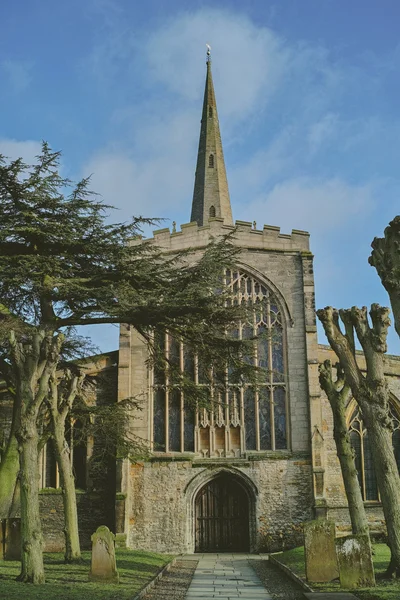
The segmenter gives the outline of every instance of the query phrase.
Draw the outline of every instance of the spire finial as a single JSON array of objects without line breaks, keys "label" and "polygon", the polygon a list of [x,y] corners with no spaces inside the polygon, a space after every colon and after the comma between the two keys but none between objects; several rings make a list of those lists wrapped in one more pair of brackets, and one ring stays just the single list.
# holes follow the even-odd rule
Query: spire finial
[{"label": "spire finial", "polygon": [[207,62],[210,62],[211,60],[211,46],[207,43],[206,42],[207,52]]}]

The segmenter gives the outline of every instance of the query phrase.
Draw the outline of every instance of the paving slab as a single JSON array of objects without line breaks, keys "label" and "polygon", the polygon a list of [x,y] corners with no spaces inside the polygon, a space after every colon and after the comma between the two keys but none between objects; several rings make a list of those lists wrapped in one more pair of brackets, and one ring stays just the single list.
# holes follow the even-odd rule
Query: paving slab
[{"label": "paving slab", "polygon": [[195,555],[200,558],[190,586],[184,600],[216,599],[221,600],[272,600],[272,596],[267,591],[264,585],[249,564],[254,555],[246,554],[232,554],[213,554]]}]

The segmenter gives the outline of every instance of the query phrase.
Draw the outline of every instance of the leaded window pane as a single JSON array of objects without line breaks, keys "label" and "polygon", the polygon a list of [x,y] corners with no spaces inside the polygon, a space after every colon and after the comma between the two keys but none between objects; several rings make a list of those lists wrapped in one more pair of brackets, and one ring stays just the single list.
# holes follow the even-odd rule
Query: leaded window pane
[{"label": "leaded window pane", "polygon": [[166,407],[165,402],[165,390],[157,389],[154,394],[154,449],[157,451],[166,451],[165,436],[165,427],[166,423],[165,418]]},{"label": "leaded window pane", "polygon": [[270,398],[270,394],[269,390],[265,388],[261,388],[259,392],[259,405],[260,449],[263,450],[267,450],[271,449],[271,415]]},{"label": "leaded window pane", "polygon": [[378,490],[375,472],[372,457],[370,445],[367,432],[366,431],[363,439],[364,459],[365,487],[366,500],[378,500]]},{"label": "leaded window pane", "polygon": [[274,412],[275,434],[275,449],[284,449],[287,447],[286,430],[286,393],[283,387],[279,387],[274,389]]},{"label": "leaded window pane", "polygon": [[284,366],[283,343],[283,332],[281,326],[277,325],[274,329],[271,342],[272,344],[272,360],[273,378],[274,382],[284,382]]},{"label": "leaded window pane", "polygon": [[194,355],[192,351],[186,347],[184,347],[184,371],[186,376],[193,381],[194,381],[195,377],[195,366]]},{"label": "leaded window pane", "polygon": [[173,367],[177,368],[180,364],[180,342],[178,341],[174,338],[170,336],[168,336],[168,350],[169,352],[168,356],[169,360]]},{"label": "leaded window pane", "polygon": [[180,426],[181,404],[181,392],[177,390],[173,390],[170,394],[169,399],[169,450],[177,452],[181,450],[180,445]]},{"label": "leaded window pane", "polygon": [[396,429],[393,434],[392,439],[393,447],[396,461],[399,472],[400,474],[400,430]]},{"label": "leaded window pane", "polygon": [[256,431],[255,408],[255,393],[253,389],[247,386],[244,392],[244,404],[245,426],[245,438],[246,450],[256,450]]},{"label": "leaded window pane", "polygon": [[269,341],[268,337],[269,337],[265,326],[259,326],[257,331],[257,335],[259,338],[257,344],[257,355],[258,353],[257,362],[259,367],[263,368],[268,369],[269,363],[269,358],[268,356],[270,339]]},{"label": "leaded window pane", "polygon": [[194,430],[195,422],[194,417],[195,417],[194,413],[194,409],[191,407],[185,407],[184,416],[184,450],[187,452],[194,452],[195,449],[194,444]]},{"label": "leaded window pane", "polygon": [[[165,369],[164,364],[156,364],[154,368],[154,383],[157,385],[163,385],[165,381]],[[165,352],[165,334],[163,333],[156,332],[154,338],[154,343],[156,347],[161,354]]]}]

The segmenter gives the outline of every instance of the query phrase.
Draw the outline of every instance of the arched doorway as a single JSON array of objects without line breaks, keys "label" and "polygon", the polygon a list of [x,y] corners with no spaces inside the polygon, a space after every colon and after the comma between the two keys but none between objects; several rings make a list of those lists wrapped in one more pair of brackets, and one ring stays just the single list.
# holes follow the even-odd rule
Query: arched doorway
[{"label": "arched doorway", "polygon": [[247,494],[241,485],[233,478],[228,475],[222,474],[209,482],[201,488],[196,497],[195,504],[195,552],[238,551],[245,552],[249,550],[249,503]]}]

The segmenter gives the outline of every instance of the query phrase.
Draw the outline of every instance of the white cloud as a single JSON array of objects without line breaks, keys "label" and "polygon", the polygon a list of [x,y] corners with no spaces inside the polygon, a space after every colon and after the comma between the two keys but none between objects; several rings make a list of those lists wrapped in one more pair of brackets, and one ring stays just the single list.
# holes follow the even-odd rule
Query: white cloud
[{"label": "white cloud", "polygon": [[6,157],[13,160],[20,158],[27,164],[32,164],[36,162],[35,157],[41,153],[41,142],[32,140],[20,141],[9,139],[0,139],[0,153]]},{"label": "white cloud", "polygon": [[204,9],[196,12],[183,14],[175,18],[151,35],[144,49],[151,70],[149,76],[161,83],[175,94],[186,100],[197,100],[202,97],[205,69],[202,61],[206,56],[206,41],[212,45],[213,70],[218,81],[216,88],[219,105],[223,107],[224,117],[242,120],[259,104],[263,105],[271,94],[276,91],[288,58],[288,50],[281,39],[268,28],[257,25],[245,16],[225,10]]},{"label": "white cloud", "polygon": [[338,123],[338,115],[333,113],[328,113],[319,120],[311,125],[309,129],[308,138],[311,153],[317,152],[321,146],[332,138],[336,131]]},{"label": "white cloud", "polygon": [[[121,212],[113,217],[118,220],[129,220],[131,216],[158,217],[165,217],[177,210],[191,187],[194,176],[194,170],[183,157],[179,162],[168,156],[140,163],[123,154],[113,153],[101,153],[94,157],[85,167],[84,173],[92,173],[91,188],[102,195],[104,202],[119,208]],[[191,199],[186,197],[188,212],[190,208]]]},{"label": "white cloud", "polygon": [[260,226],[264,223],[281,226],[282,231],[288,232],[293,228],[307,230],[320,237],[330,230],[347,225],[356,217],[360,217],[368,215],[375,205],[375,186],[371,182],[364,185],[352,185],[340,179],[336,178],[325,180],[304,177],[286,181],[277,185],[268,193],[262,195],[242,209],[242,218],[249,220],[256,217]]}]

